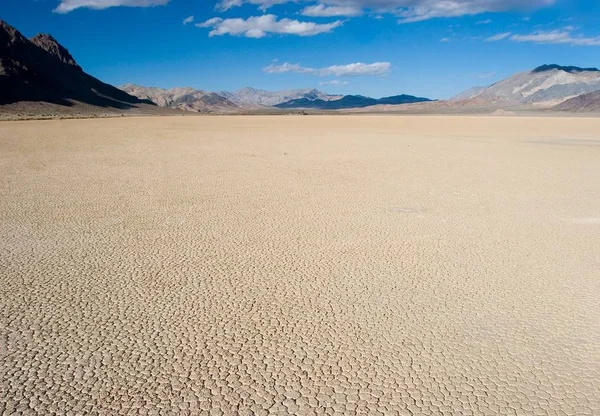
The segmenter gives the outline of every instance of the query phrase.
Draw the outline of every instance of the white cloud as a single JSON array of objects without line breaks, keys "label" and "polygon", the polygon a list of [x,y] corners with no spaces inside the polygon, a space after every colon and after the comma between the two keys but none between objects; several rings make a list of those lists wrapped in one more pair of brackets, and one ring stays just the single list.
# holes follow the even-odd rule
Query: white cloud
[{"label": "white cloud", "polygon": [[345,65],[340,65],[332,66],[319,70],[319,74],[323,76],[331,75],[336,76],[361,76],[368,75],[372,76],[375,75],[380,76],[387,75],[391,69],[391,64],[388,62],[377,62],[372,64],[356,63]]},{"label": "white cloud", "polygon": [[302,67],[298,64],[291,64],[286,62],[280,65],[275,65],[273,64],[263,68],[263,71],[270,74],[288,73],[291,72],[296,73],[315,74],[316,70],[315,69]]},{"label": "white cloud", "polygon": [[[313,16],[338,16],[350,14],[342,14],[341,10],[346,9],[356,13],[368,10],[377,13],[390,13],[399,17],[399,23],[408,23],[443,17],[454,17],[487,13],[502,12],[517,9],[533,10],[554,4],[558,0],[317,0],[315,5],[308,6],[305,10]],[[309,2],[305,0],[221,0],[217,7],[224,10],[244,4],[253,4],[264,10],[274,5],[289,2]],[[325,14],[336,12],[340,14]]]},{"label": "white cloud", "polygon": [[360,8],[352,6],[326,6],[322,4],[317,5],[309,6],[304,8],[300,13],[305,16],[320,17],[346,16],[348,17],[357,16],[363,13]]},{"label": "white cloud", "polygon": [[246,19],[236,18],[225,19],[219,18],[212,18],[203,23],[197,24],[196,27],[211,28],[208,36],[221,36],[227,34],[237,36],[243,36],[251,38],[261,38],[265,36],[269,33],[294,35],[301,36],[312,36],[329,32],[343,24],[342,20],[324,24],[319,24],[312,22],[303,22],[285,18],[278,21],[276,15],[253,16]]},{"label": "white cloud", "polygon": [[443,38],[442,39],[441,37],[440,42],[444,42],[445,43],[450,42],[450,39],[446,37]]},{"label": "white cloud", "polygon": [[327,81],[319,82],[319,85],[324,86],[343,86],[348,85],[348,81],[332,80],[331,81]]},{"label": "white cloud", "polygon": [[391,64],[388,62],[377,62],[370,64],[360,63],[355,63],[344,65],[335,65],[324,68],[318,69],[303,67],[298,64],[291,64],[287,63],[279,65],[270,65],[264,68],[263,71],[270,74],[281,73],[297,73],[308,74],[318,76],[380,76],[387,75],[391,69]]},{"label": "white cloud", "polygon": [[501,33],[490,37],[484,40],[487,42],[494,42],[502,40],[507,38],[511,36],[512,33],[510,32],[504,32],[506,33]]},{"label": "white cloud", "polygon": [[258,6],[260,10],[266,10],[271,7],[275,5],[296,1],[297,0],[220,0],[217,4],[216,8],[221,11],[225,11],[230,9],[234,7],[238,7],[244,4],[250,4]]},{"label": "white cloud", "polygon": [[188,24],[193,23],[194,19],[194,16],[190,16],[186,18],[183,21],[183,25],[187,25]]},{"label": "white cloud", "polygon": [[501,12],[513,9],[526,8],[537,8],[547,6],[553,4],[557,0],[445,0],[441,1],[437,0],[373,0],[376,1],[390,1],[398,4],[399,9],[400,23],[408,23],[443,17],[456,17],[468,15],[475,15],[490,12]]},{"label": "white cloud", "polygon": [[491,19],[487,19],[485,20],[481,20],[476,22],[476,25],[486,25],[491,23],[492,21]]},{"label": "white cloud", "polygon": [[68,13],[79,8],[87,8],[99,10],[111,7],[123,6],[132,7],[149,7],[165,5],[171,0],[61,0],[60,4],[53,10],[58,13]]},{"label": "white cloud", "polygon": [[600,46],[600,37],[587,37],[579,36],[573,37],[571,32],[567,30],[554,30],[556,31],[538,32],[527,35],[513,35],[510,39],[511,41],[520,42],[531,42],[541,44],[565,44],[579,46]]}]

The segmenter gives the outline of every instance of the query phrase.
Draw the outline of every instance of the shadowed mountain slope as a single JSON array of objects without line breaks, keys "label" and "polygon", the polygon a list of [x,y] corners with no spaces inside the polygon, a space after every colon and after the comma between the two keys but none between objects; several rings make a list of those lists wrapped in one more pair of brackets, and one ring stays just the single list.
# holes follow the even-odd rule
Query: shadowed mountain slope
[{"label": "shadowed mountain slope", "polygon": [[0,104],[10,104],[24,101],[45,102],[67,106],[71,106],[78,102],[94,106],[127,109],[139,104],[154,104],[148,100],[141,100],[99,80],[84,72],[71,55],[68,50],[61,45],[50,35],[39,34],[29,40],[13,27],[0,20]]}]

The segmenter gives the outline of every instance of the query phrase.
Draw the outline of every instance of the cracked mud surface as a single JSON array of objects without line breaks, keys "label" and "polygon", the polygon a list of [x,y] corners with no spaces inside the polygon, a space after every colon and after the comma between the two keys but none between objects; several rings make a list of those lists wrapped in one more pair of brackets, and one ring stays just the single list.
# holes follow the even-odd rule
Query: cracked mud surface
[{"label": "cracked mud surface", "polygon": [[0,414],[387,415],[600,415],[600,147],[580,145],[600,132],[599,119],[460,117],[320,116],[316,117],[244,117],[154,118],[0,123]]}]

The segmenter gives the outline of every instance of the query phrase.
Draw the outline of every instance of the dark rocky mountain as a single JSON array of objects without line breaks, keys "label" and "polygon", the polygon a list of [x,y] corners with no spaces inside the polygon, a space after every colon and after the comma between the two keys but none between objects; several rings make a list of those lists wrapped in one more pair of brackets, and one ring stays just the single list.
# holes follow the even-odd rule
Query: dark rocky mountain
[{"label": "dark rocky mountain", "polygon": [[554,108],[554,110],[571,112],[581,112],[600,113],[600,91],[596,91],[591,93],[581,95],[570,99],[560,104]]},{"label": "dark rocky mountain", "polygon": [[29,40],[32,42],[32,43],[58,58],[62,62],[75,67],[81,69],[81,68],[76,62],[68,50],[58,43],[58,41],[50,35],[46,34],[38,34]]},{"label": "dark rocky mountain", "polygon": [[335,110],[342,109],[361,108],[379,105],[391,105],[408,104],[433,101],[427,98],[411,96],[412,95],[399,95],[377,99],[356,95],[346,95],[339,99],[328,101],[318,99],[312,100],[305,98],[288,101],[274,106],[287,109],[297,108],[312,109]]},{"label": "dark rocky mountain", "polygon": [[0,20],[0,104],[11,104],[25,101],[32,102],[44,102],[66,106],[71,106],[77,103],[81,103],[100,107],[125,109],[133,107],[137,104],[154,104],[148,100],[141,100],[99,80],[84,72],[71,55],[68,50],[61,45],[50,35],[39,34],[31,39],[27,39],[13,27]]}]

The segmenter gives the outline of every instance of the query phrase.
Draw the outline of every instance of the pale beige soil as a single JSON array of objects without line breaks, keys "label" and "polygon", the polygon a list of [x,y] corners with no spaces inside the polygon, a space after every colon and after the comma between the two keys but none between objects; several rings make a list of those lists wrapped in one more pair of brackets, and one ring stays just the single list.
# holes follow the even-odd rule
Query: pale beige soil
[{"label": "pale beige soil", "polygon": [[237,117],[134,118],[0,123],[0,414],[143,414],[530,415],[600,415],[600,118],[331,116],[307,117]]}]

